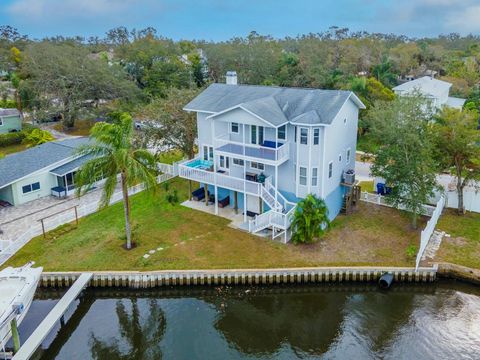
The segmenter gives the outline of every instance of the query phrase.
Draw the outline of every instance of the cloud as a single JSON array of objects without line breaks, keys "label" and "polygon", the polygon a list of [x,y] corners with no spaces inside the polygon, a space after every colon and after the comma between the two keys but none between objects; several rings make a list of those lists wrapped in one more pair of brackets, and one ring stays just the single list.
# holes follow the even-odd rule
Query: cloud
[{"label": "cloud", "polygon": [[449,27],[458,29],[458,32],[464,32],[462,33],[471,32],[480,32],[480,5],[474,5],[468,6],[461,10],[451,12],[453,13],[447,18],[447,24]]}]

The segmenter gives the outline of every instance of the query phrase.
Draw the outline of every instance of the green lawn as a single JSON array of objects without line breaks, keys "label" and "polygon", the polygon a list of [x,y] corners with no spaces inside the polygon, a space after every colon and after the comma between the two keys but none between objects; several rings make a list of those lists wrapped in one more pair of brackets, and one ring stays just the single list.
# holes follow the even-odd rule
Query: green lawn
[{"label": "green lawn", "polygon": [[375,191],[374,186],[374,182],[373,180],[371,181],[363,181],[359,183],[360,188],[361,186],[361,190],[362,192],[365,191],[370,193],[374,193]]},{"label": "green lawn", "polygon": [[[78,227],[67,225],[49,233],[46,239],[39,237],[32,240],[9,261],[7,265],[20,265],[32,260],[49,271],[84,270],[143,270],[166,269],[248,268],[359,265],[379,265],[412,266],[414,259],[406,257],[405,251],[409,244],[418,242],[419,231],[410,230],[408,218],[398,211],[385,207],[362,203],[352,215],[337,217],[326,238],[312,245],[284,245],[269,238],[261,238],[228,226],[228,220],[178,205],[171,205],[166,202],[164,187],[154,197],[146,192],[132,197],[132,214],[134,221],[134,238],[138,246],[128,252],[122,248],[124,241],[123,204],[119,203],[80,220]],[[177,189],[182,200],[187,198],[188,181],[178,178],[171,181],[170,191]],[[144,260],[143,254],[160,247],[164,248]]]},{"label": "green lawn", "polygon": [[6,155],[22,151],[26,149],[28,145],[24,144],[13,144],[15,145],[11,145],[0,147],[0,153]]},{"label": "green lawn", "polygon": [[471,212],[459,217],[455,212],[455,210],[449,209],[441,216],[437,226],[437,230],[444,231],[452,236],[450,238],[446,237],[443,240],[440,248],[434,260],[441,261],[453,263],[473,268],[480,269],[480,214]]}]

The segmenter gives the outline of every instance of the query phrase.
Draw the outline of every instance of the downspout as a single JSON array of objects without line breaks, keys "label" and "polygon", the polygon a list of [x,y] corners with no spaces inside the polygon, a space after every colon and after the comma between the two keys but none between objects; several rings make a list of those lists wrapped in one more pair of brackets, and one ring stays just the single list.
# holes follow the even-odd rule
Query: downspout
[{"label": "downspout", "polygon": [[244,199],[243,203],[244,207],[244,222],[247,222],[247,203],[246,184],[246,168],[245,149],[245,125],[244,123],[242,124],[243,128],[243,160],[244,164],[243,183],[243,191]]}]

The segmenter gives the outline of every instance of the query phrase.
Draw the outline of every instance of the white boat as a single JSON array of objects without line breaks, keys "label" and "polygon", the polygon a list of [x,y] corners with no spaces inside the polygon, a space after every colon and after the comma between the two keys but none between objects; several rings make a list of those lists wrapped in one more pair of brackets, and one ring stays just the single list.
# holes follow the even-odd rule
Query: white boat
[{"label": "white boat", "polygon": [[16,268],[8,267],[0,272],[0,351],[3,351],[6,344],[12,335],[11,330],[11,321],[15,318],[18,326],[20,325],[29,309],[33,299],[43,268],[41,267],[33,268],[34,262],[30,262],[22,267]]}]

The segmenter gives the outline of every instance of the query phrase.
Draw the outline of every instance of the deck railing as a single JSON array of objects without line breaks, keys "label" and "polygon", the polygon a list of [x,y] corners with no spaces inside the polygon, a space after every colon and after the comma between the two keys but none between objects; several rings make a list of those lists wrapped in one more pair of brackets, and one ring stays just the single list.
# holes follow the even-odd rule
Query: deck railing
[{"label": "deck railing", "polygon": [[[202,169],[189,167],[186,162],[182,164],[179,164],[178,168],[179,176],[185,178],[199,182],[214,185],[232,190],[243,192],[257,196],[261,196],[261,184],[259,183],[231,176],[224,174]],[[196,158],[191,161],[197,160]]]},{"label": "deck railing", "polygon": [[[215,137],[214,144],[217,151],[228,153],[240,158],[255,158],[261,160],[267,160],[277,162],[287,160],[289,157],[289,143],[283,143],[278,148],[274,148],[253,144],[249,144],[232,140],[230,138],[230,134],[225,134]],[[228,148],[218,149],[227,145],[231,146]]]}]

